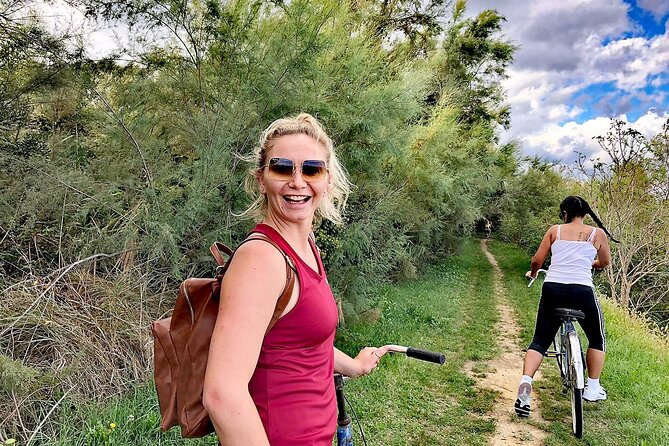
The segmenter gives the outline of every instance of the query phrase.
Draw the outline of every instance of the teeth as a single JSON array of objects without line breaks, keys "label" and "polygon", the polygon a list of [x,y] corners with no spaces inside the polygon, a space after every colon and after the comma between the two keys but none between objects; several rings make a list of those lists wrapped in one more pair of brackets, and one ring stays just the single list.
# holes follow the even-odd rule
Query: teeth
[{"label": "teeth", "polygon": [[296,202],[309,200],[308,199],[311,197],[307,196],[293,195],[287,195],[289,196],[284,196],[284,197],[286,200]]}]

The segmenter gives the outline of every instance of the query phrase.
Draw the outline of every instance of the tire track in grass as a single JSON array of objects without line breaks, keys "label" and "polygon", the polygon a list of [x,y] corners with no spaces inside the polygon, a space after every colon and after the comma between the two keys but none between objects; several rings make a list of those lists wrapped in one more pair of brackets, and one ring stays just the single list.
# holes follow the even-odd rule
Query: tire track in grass
[{"label": "tire track in grass", "polygon": [[[532,412],[529,422],[520,421],[514,413],[513,407],[516,397],[517,388],[522,368],[523,357],[518,346],[518,335],[520,328],[516,322],[513,311],[507,300],[504,285],[503,274],[494,257],[487,249],[487,240],[481,240],[481,248],[493,268],[494,280],[494,293],[496,301],[496,307],[500,317],[493,331],[499,341],[498,345],[499,355],[490,361],[480,362],[469,362],[465,367],[469,375],[477,381],[478,386],[498,391],[500,395],[495,404],[491,414],[496,421],[496,430],[490,441],[490,445],[496,446],[501,445],[542,445],[546,436],[546,432],[533,424],[543,421],[540,409],[537,403],[538,399],[535,394],[532,400]],[[540,373],[536,373],[535,379],[540,379]]]}]

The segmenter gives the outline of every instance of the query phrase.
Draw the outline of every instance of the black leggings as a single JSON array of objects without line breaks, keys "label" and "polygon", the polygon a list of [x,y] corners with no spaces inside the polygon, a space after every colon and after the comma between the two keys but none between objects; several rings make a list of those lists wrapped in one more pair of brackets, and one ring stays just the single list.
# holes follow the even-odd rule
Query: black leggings
[{"label": "black leggings", "polygon": [[553,340],[561,323],[560,319],[552,314],[555,308],[569,308],[579,310],[585,314],[585,318],[578,322],[588,338],[590,348],[602,351],[606,351],[606,341],[604,327],[604,321],[601,308],[592,288],[586,285],[570,284],[564,284],[552,282],[544,282],[538,310],[536,324],[533,339],[528,349],[534,350],[544,355]]}]

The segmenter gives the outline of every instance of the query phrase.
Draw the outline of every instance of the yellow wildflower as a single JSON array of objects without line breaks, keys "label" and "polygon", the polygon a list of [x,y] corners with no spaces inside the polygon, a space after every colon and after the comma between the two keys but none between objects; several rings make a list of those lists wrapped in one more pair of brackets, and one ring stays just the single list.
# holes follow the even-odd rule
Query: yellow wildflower
[{"label": "yellow wildflower", "polygon": [[116,423],[112,422],[111,424],[110,422],[110,427],[112,430],[116,428],[117,427]]}]

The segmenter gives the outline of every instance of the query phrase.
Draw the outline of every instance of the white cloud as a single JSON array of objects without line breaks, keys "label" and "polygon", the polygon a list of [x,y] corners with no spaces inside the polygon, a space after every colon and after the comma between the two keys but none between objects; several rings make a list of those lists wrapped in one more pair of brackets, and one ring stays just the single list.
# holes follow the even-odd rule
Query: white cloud
[{"label": "white cloud", "polygon": [[633,91],[645,87],[652,79],[654,75],[665,73],[669,70],[669,28],[664,34],[648,39],[639,37],[616,40],[598,48],[594,48],[592,57],[588,66],[584,67],[585,71],[590,70],[594,78],[602,82],[615,81],[617,87],[626,91]]},{"label": "white cloud", "polygon": [[669,117],[669,113],[666,112],[659,114],[654,111],[649,111],[644,115],[639,117],[632,125],[634,128],[648,138],[652,138],[659,133],[663,125]]},{"label": "white cloud", "polygon": [[[576,151],[583,154],[588,158],[607,160],[607,155],[593,138],[606,135],[611,125],[611,119],[603,117],[598,117],[581,123],[570,121],[562,125],[547,123],[536,131],[519,138],[524,151],[529,154],[535,154],[548,159],[557,159],[567,165],[572,165],[577,158]],[[624,114],[615,118],[628,122],[630,126],[650,139],[661,131],[663,125],[669,118],[669,113],[665,112],[660,114],[654,111],[650,111],[631,123]]]},{"label": "white cloud", "polygon": [[548,110],[548,118],[552,121],[561,121],[570,118],[572,119],[579,115],[583,112],[583,109],[576,107],[571,107],[564,104],[560,104]]},{"label": "white cloud", "polygon": [[484,9],[495,9],[508,19],[503,28],[504,34],[521,46],[516,55],[515,69],[528,70],[566,72],[576,69],[588,55],[583,49],[583,44],[590,38],[598,42],[605,38],[614,37],[634,28],[627,15],[629,7],[623,0],[547,0],[524,2],[509,0],[469,0],[469,13],[474,15]]},{"label": "white cloud", "polygon": [[[664,34],[650,37],[644,34],[640,24],[634,23],[628,15],[631,9],[630,0],[539,0],[531,2],[520,2],[508,0],[469,0],[469,14],[474,15],[484,9],[496,9],[509,20],[503,26],[504,36],[519,46],[514,63],[504,84],[511,109],[511,129],[501,135],[503,140],[517,139],[523,142],[525,153],[563,159],[567,165],[576,159],[575,150],[592,156],[601,155],[601,149],[591,137],[605,134],[610,124],[609,117],[631,113],[643,115],[634,123],[642,133],[658,133],[669,109],[667,94],[660,89],[669,81],[669,23]],[[641,6],[659,16],[669,10],[669,0],[655,1],[649,0]],[[613,91],[602,87],[586,90],[590,85],[613,85]],[[592,117],[580,124],[575,120],[583,115]]]},{"label": "white cloud", "polygon": [[669,2],[666,0],[637,0],[637,6],[653,14],[656,20],[659,20],[669,13]]}]

